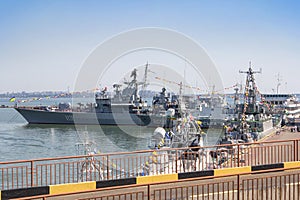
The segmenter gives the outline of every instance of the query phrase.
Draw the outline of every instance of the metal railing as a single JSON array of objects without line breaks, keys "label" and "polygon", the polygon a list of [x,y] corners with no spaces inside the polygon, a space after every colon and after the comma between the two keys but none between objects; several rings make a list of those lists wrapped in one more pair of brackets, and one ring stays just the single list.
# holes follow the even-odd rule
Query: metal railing
[{"label": "metal railing", "polygon": [[33,197],[20,198],[20,200],[35,199],[42,199],[44,200],[53,198],[58,199],[70,199],[74,198],[82,200],[162,200],[181,199],[198,200],[211,199],[234,200],[250,200],[255,199],[259,200],[280,199],[299,199],[300,193],[300,167],[295,167],[288,170],[282,168],[253,172],[242,173],[233,175],[226,175],[210,177],[201,177],[190,179],[185,179],[176,181],[160,183],[155,183],[140,185],[123,186],[107,188],[103,188],[89,191],[85,191],[74,193],[50,195],[45,195]]},{"label": "metal railing", "polygon": [[293,161],[299,161],[300,147],[299,140],[283,140],[285,141],[262,142],[243,144],[236,144],[189,148],[178,148],[174,149],[164,148],[157,150],[150,150],[130,152],[88,155],[84,156],[75,156],[18,161],[0,162],[0,190],[34,187],[35,186],[43,186],[68,183],[72,183],[89,181],[112,180],[123,178],[161,174],[166,174],[226,168],[246,166],[252,166],[270,164]]}]

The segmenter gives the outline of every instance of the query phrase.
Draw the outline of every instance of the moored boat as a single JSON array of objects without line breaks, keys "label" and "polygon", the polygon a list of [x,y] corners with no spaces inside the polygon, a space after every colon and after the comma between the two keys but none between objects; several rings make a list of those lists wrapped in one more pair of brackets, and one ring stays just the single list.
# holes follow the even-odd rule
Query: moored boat
[{"label": "moored boat", "polygon": [[90,103],[85,106],[77,108],[73,108],[69,106],[63,106],[56,108],[48,106],[24,107],[15,107],[15,110],[19,112],[26,120],[30,124],[71,124],[94,125],[100,124],[101,125],[129,125],[152,126],[159,126],[164,124],[165,120],[164,112],[166,112],[168,105],[162,109],[163,114],[153,113],[151,108],[139,95],[138,86],[144,84],[137,81],[137,70],[133,70],[131,76],[132,80],[128,82],[123,82],[128,86],[124,89],[120,90],[121,85],[117,84],[114,84],[115,92],[114,96],[109,96],[106,88],[99,93],[95,94],[95,103]]},{"label": "moored boat", "polygon": [[290,96],[292,97],[288,98],[284,104],[284,113],[288,124],[294,124],[296,119],[300,118],[300,103],[296,97],[297,96]]},{"label": "moored boat", "polygon": [[240,73],[247,73],[245,88],[244,93],[244,98],[242,103],[236,104],[235,113],[235,118],[226,122],[225,129],[225,138],[220,142],[227,142],[228,138],[236,140],[242,139],[245,142],[250,142],[255,141],[263,137],[272,132],[274,126],[271,113],[271,107],[264,99],[261,95],[256,84],[254,74],[259,72],[252,69],[250,64],[248,71],[240,71]]}]

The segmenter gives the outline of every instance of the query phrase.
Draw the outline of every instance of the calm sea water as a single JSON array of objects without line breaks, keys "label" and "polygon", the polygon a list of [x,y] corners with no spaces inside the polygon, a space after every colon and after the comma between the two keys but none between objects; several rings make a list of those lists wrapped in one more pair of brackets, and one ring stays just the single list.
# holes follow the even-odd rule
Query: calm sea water
[{"label": "calm sea water", "polygon": [[[101,152],[130,151],[147,149],[149,137],[153,132],[153,128],[126,126],[119,127],[115,126],[83,126],[61,125],[28,125],[21,115],[11,108],[0,108],[0,161],[4,161],[30,159],[50,157],[77,155],[76,146],[77,143],[91,142],[95,143],[95,148]],[[60,102],[66,102],[70,99],[49,99],[51,100],[36,102],[30,102],[26,105],[54,105]],[[14,105],[6,99],[0,99],[0,105]]]},{"label": "calm sea water", "polygon": [[[0,161],[5,161],[31,159],[53,157],[68,156],[82,154],[82,152],[76,151],[76,144],[80,143],[91,142],[95,144],[95,148],[97,152],[119,152],[139,150],[143,150],[148,149],[149,140],[155,128],[150,128],[138,126],[92,126],[54,125],[28,125],[21,115],[12,108],[0,108]],[[63,98],[59,99],[47,99],[40,101],[33,101],[20,104],[20,106],[47,105],[56,105],[61,102],[72,102],[71,99]],[[220,132],[219,130],[210,130],[205,144],[215,144],[215,143],[219,136]],[[13,107],[14,103],[8,102],[8,99],[0,99],[0,105],[9,105]],[[78,102],[88,102],[85,100],[77,99]]]}]

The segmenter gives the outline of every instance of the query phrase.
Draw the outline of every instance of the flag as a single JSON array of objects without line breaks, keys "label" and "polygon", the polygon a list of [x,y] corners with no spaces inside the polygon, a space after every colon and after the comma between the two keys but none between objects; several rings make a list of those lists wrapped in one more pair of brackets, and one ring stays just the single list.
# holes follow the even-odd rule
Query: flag
[{"label": "flag", "polygon": [[13,98],[9,98],[11,99],[8,101],[13,102],[17,99],[15,97],[11,97]]}]

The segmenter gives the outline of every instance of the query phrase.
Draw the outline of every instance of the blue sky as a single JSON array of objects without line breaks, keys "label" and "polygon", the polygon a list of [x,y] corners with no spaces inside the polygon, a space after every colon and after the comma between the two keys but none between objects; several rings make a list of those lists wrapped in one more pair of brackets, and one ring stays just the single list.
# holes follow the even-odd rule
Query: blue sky
[{"label": "blue sky", "polygon": [[240,1],[207,0],[193,1],[72,1],[63,0],[23,1],[0,0],[0,92],[27,91],[66,90],[68,86],[72,89],[74,82],[83,62],[94,48],[108,38],[121,32],[140,27],[157,27],[166,28],[181,32],[192,38],[205,49],[214,62],[222,78],[225,88],[245,79],[237,72],[241,69],[246,70],[250,59],[255,69],[262,68],[263,73],[257,76],[258,85],[262,92],[272,92],[276,87],[276,75],[280,72],[281,80],[280,92],[300,92],[299,76],[300,72],[300,22],[300,4],[296,1],[252,1],[248,0]]}]

